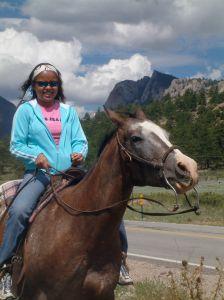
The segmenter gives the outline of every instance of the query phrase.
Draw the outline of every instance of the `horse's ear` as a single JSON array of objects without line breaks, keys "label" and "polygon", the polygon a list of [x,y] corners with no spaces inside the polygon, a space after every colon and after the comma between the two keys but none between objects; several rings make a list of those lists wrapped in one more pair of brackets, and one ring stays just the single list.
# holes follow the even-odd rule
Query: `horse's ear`
[{"label": "horse's ear", "polygon": [[119,114],[114,111],[109,109],[104,106],[103,106],[106,113],[110,120],[114,123],[119,126],[122,126],[124,123],[124,119],[119,115],[121,114]]},{"label": "horse's ear", "polygon": [[146,120],[147,118],[145,114],[141,108],[137,108],[135,112],[135,117],[138,119],[142,120]]}]

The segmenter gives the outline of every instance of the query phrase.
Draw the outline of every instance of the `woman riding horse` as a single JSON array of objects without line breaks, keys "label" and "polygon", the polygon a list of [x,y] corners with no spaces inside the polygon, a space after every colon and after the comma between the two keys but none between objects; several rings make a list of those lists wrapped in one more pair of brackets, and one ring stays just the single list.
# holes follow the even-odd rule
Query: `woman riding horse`
[{"label": "woman riding horse", "polygon": [[[9,210],[9,217],[7,221],[2,243],[0,250],[0,265],[4,275],[0,282],[0,299],[14,298],[11,288],[10,262],[16,248],[27,227],[29,218],[37,204],[40,196],[48,185],[50,180],[49,175],[43,170],[49,170],[52,174],[56,170],[61,171],[69,168],[71,164],[76,165],[81,164],[87,154],[87,141],[83,131],[77,114],[74,108],[64,103],[65,97],[63,91],[61,75],[59,71],[52,65],[48,63],[43,63],[38,65],[33,69],[28,78],[22,86],[23,95],[23,99],[14,117],[11,139],[10,149],[11,153],[23,161],[26,169],[23,180],[19,188],[20,190]],[[121,224],[121,244],[124,245],[126,240],[125,232]],[[126,278],[123,283],[131,283],[131,278],[126,271]],[[34,172],[37,167],[39,172]],[[122,270],[126,270],[124,265]]]},{"label": "woman riding horse", "polygon": [[[23,180],[20,187],[20,191],[9,210],[9,217],[7,222],[3,240],[0,250],[0,265],[2,266],[10,261],[21,237],[27,226],[29,217],[36,206],[39,198],[49,183],[49,175],[43,169],[47,170],[53,167],[59,170],[63,170],[69,168],[72,164],[80,164],[86,156],[87,152],[87,141],[80,124],[78,116],[75,109],[64,103],[64,97],[60,72],[51,64],[42,63],[36,66],[32,71],[28,79],[22,86],[24,103],[19,106],[14,117],[10,148],[11,153],[23,161],[26,169]],[[10,296],[13,297],[10,289],[11,281],[10,274],[6,273],[1,282],[1,287],[0,296],[4,299]],[[36,168],[40,169],[35,173]]]},{"label": "woman riding horse", "polygon": [[191,158],[186,156],[172,146],[165,131],[155,124],[147,119],[142,112],[138,112],[136,117],[124,118],[115,112],[107,110],[108,116],[119,128],[107,142],[96,164],[83,180],[74,186],[70,186],[59,192],[54,194],[55,201],[51,201],[38,215],[28,232],[24,250],[24,262],[23,271],[24,279],[21,291],[21,300],[59,300],[63,299],[70,300],[114,300],[114,291],[118,282],[121,259],[119,228],[126,206],[134,185],[147,185],[167,187],[167,180],[178,193],[184,193],[193,187],[198,182],[197,165]]}]

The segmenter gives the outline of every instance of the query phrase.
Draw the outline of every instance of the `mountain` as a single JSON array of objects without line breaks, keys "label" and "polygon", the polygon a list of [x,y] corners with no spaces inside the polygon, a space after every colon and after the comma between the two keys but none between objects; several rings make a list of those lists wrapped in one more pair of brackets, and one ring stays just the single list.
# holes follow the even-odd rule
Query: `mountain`
[{"label": "mountain", "polygon": [[[192,78],[183,78],[179,79],[176,79],[172,81],[168,89],[165,90],[164,95],[164,96],[169,94],[171,98],[175,98],[181,96],[183,96],[187,90],[191,90],[193,92],[197,93],[201,91],[207,92],[211,87],[212,86],[217,85],[217,82],[210,79]],[[221,83],[219,90],[221,91]]]},{"label": "mountain", "polygon": [[136,103],[140,102],[141,97],[147,85],[150,80],[150,77],[146,76],[145,77],[137,81],[129,80],[127,80],[117,83],[114,88],[111,92],[105,104],[106,107],[115,108],[120,105],[123,105],[132,103]]},{"label": "mountain", "polygon": [[171,83],[176,77],[156,71],[154,71],[151,77],[146,76],[141,79],[137,81],[127,80],[117,83],[111,92],[105,104],[105,106],[113,109],[120,105],[124,105],[132,103],[148,103],[154,100],[160,100],[163,95],[165,90],[169,87]]},{"label": "mountain", "polygon": [[2,138],[8,135],[10,135],[12,124],[13,117],[16,110],[16,106],[4,98],[0,96],[0,138]]},{"label": "mountain", "polygon": [[218,93],[224,92],[224,80],[216,81],[216,80],[196,78],[181,78],[179,79],[171,75],[166,74],[156,71],[154,71],[151,77],[146,76],[138,81],[127,80],[117,83],[109,95],[108,99],[106,101],[105,106],[109,108],[115,109],[119,106],[124,106],[128,104],[136,103],[141,104],[146,104],[150,103],[154,101],[160,101],[165,96],[169,95],[173,99],[182,96],[189,90],[197,94],[198,93],[203,92],[208,93],[211,88],[216,89]]},{"label": "mountain", "polygon": [[145,103],[150,102],[154,100],[160,100],[163,96],[164,92],[171,84],[174,79],[176,79],[176,77],[156,71],[154,71],[152,75],[145,88],[141,98],[141,103]]}]

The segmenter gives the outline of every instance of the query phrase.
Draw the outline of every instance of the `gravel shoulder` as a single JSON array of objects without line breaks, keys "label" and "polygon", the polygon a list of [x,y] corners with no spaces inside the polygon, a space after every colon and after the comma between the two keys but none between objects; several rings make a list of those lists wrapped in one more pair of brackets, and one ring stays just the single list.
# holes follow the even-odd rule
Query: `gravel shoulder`
[{"label": "gravel shoulder", "polygon": [[[161,264],[157,262],[142,261],[130,258],[128,260],[128,265],[130,274],[133,279],[134,283],[147,280],[158,280],[163,282],[168,285],[170,282],[169,272],[173,273],[175,279],[179,282],[181,277],[182,266],[166,263]],[[202,281],[203,285],[207,291],[213,291],[219,278],[218,272],[204,269],[202,273]],[[189,274],[193,274],[195,267],[189,267]]]}]

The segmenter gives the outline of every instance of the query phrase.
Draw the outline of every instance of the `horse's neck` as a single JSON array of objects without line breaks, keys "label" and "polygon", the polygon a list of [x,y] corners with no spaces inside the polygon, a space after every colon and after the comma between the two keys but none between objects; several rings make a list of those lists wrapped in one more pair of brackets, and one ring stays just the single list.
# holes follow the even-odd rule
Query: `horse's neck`
[{"label": "horse's neck", "polygon": [[90,202],[93,201],[98,207],[102,207],[102,205],[111,204],[120,201],[129,197],[133,187],[129,177],[126,172],[125,167],[125,163],[121,158],[119,151],[120,151],[115,138],[112,138],[106,146],[94,168],[86,179],[83,183],[86,189],[92,189],[88,191],[89,193]]}]

